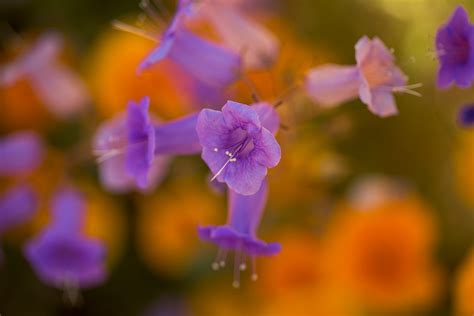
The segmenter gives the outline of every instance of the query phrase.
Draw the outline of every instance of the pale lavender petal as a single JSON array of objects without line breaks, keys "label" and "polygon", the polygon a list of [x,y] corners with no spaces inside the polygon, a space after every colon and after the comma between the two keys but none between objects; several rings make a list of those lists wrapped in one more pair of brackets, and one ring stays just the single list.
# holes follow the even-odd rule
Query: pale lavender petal
[{"label": "pale lavender petal", "polygon": [[38,198],[32,187],[28,185],[20,185],[10,189],[6,192],[3,195],[0,199],[0,235],[1,235],[8,230],[17,226],[31,219],[36,211],[38,206]]},{"label": "pale lavender petal", "polygon": [[267,174],[267,167],[253,160],[250,155],[239,159],[235,162],[228,165],[222,173],[222,180],[228,184],[229,188],[242,195],[251,195],[256,193],[260,189],[261,185]]},{"label": "pale lavender petal", "polygon": [[51,210],[53,217],[53,225],[56,229],[61,230],[63,229],[65,233],[79,232],[83,226],[84,222],[85,203],[84,198],[81,193],[71,188],[60,188],[54,195],[51,204]]},{"label": "pale lavender petal", "polygon": [[277,38],[273,34],[263,27],[239,13],[237,9],[225,4],[221,5],[212,3],[202,8],[203,12],[209,19],[224,42],[232,49],[243,56],[243,62],[246,68],[254,69],[265,68],[273,64],[278,55],[279,45]]},{"label": "pale lavender petal", "polygon": [[30,74],[31,81],[39,97],[52,113],[61,118],[68,118],[84,109],[90,99],[86,88],[79,76],[69,69],[62,65],[56,64],[48,64],[36,70]]},{"label": "pale lavender petal", "polygon": [[261,129],[261,123],[259,117],[257,113],[254,109],[247,105],[240,103],[232,101],[227,101],[227,103],[223,106],[222,111],[224,118],[225,123],[229,129],[234,129],[241,128],[246,130],[250,134],[257,132]]},{"label": "pale lavender petal", "polygon": [[275,135],[280,127],[280,119],[278,114],[273,106],[267,102],[261,102],[250,105],[257,113],[262,126],[268,130]]},{"label": "pale lavender petal", "polygon": [[42,160],[44,150],[42,141],[36,133],[27,131],[23,132],[18,132],[9,135],[0,140],[0,176],[12,176],[18,174],[23,174],[31,172],[38,167]]},{"label": "pale lavender petal", "polygon": [[198,116],[196,127],[196,131],[200,142],[203,148],[224,148],[227,144],[227,140],[229,136],[230,132],[224,120],[224,117],[221,111],[212,110],[208,109],[202,109]]},{"label": "pale lavender petal", "polygon": [[139,74],[167,57],[171,49],[174,44],[175,38],[174,33],[170,32],[166,32],[162,40],[158,45],[140,64],[137,71],[138,75]]},{"label": "pale lavender petal", "polygon": [[371,90],[371,101],[367,104],[369,109],[372,113],[381,117],[385,117],[392,116],[398,114],[398,112],[393,95],[391,91],[385,91],[382,89],[377,90]]},{"label": "pale lavender petal", "polygon": [[324,106],[333,106],[354,98],[358,95],[359,80],[359,69],[355,66],[323,65],[318,67],[311,69],[307,75],[305,85],[306,93],[317,103]]},{"label": "pale lavender petal", "polygon": [[169,154],[173,155],[184,154],[196,154],[201,152],[201,144],[200,144],[196,129],[198,118],[198,114],[192,114],[182,118],[162,124],[158,124],[155,128],[155,140],[156,138],[155,154]]}]

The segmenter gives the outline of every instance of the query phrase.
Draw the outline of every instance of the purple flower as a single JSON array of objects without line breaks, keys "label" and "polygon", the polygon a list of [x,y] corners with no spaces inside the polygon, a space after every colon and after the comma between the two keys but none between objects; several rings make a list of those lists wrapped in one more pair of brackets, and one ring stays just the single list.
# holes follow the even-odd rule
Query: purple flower
[{"label": "purple flower", "polygon": [[80,194],[70,189],[64,189],[57,192],[53,200],[52,207],[53,219],[50,226],[32,240],[28,242],[25,248],[25,254],[38,276],[46,283],[52,286],[68,290],[72,288],[86,288],[96,286],[103,282],[106,276],[104,264],[105,256],[105,248],[101,241],[84,236],[82,232],[84,216],[84,201]]},{"label": "purple flower", "polygon": [[[204,109],[199,114],[196,130],[202,147],[202,157],[214,174],[214,178],[220,182],[224,182],[234,191],[243,195],[251,195],[256,193],[260,188],[269,168],[275,167],[279,163],[281,156],[281,149],[274,136],[263,124],[258,112],[252,107],[229,100],[220,111]],[[273,119],[271,124],[265,123],[274,128]]]},{"label": "purple flower", "polygon": [[440,64],[437,83],[440,88],[447,88],[453,82],[461,88],[465,88],[469,87],[474,79],[474,26],[470,24],[468,14],[462,6],[458,6],[447,23],[440,27],[436,36],[436,48],[438,57]]},{"label": "purple flower", "polygon": [[148,113],[149,103],[149,98],[145,97],[138,104],[134,102],[129,103],[126,116],[122,115],[103,125],[99,130],[94,140],[95,152],[99,157],[101,182],[110,190],[114,192],[124,192],[136,188],[142,190],[149,190],[155,187],[162,178],[167,167],[170,155],[182,155],[199,153],[201,148],[196,131],[197,114],[191,115],[169,122],[160,124],[150,118]]},{"label": "purple flower", "polygon": [[36,169],[41,162],[43,157],[43,144],[41,139],[36,133],[28,131],[21,132],[17,132],[0,139],[0,176],[11,176],[19,174],[26,174]]},{"label": "purple flower", "polygon": [[197,79],[217,88],[223,88],[229,85],[235,81],[239,75],[241,63],[239,55],[225,48],[199,37],[186,29],[184,26],[184,19],[189,12],[190,4],[188,1],[181,1],[177,12],[171,24],[164,33],[158,45],[142,62],[139,66],[138,71],[140,72],[152,66],[161,60],[168,59],[178,65],[187,73]]},{"label": "purple flower", "polygon": [[269,31],[259,24],[247,17],[242,10],[241,5],[227,1],[203,1],[196,4],[197,9],[194,15],[208,20],[224,42],[226,46],[230,48],[237,53],[242,55],[245,68],[250,69],[256,69],[265,68],[271,66],[277,58],[279,50],[279,43],[277,38]]},{"label": "purple flower", "polygon": [[246,270],[246,257],[249,257],[252,265],[252,279],[256,280],[257,278],[255,261],[257,256],[265,256],[274,255],[281,251],[281,245],[277,243],[267,243],[257,238],[256,232],[258,227],[266,204],[268,192],[266,180],[264,181],[257,193],[253,195],[241,195],[231,190],[228,191],[229,210],[227,224],[219,226],[213,226],[199,227],[198,231],[200,239],[214,243],[219,246],[219,251],[216,259],[212,266],[215,270],[225,265],[226,256],[229,251],[235,251],[234,276],[234,281],[233,285],[237,288],[240,284],[240,270]]},{"label": "purple flower", "polygon": [[59,62],[58,56],[62,48],[62,39],[56,32],[49,32],[42,35],[28,51],[16,60],[9,64],[0,68],[0,86],[10,86],[23,77],[27,78],[43,103],[56,115],[61,118],[67,118],[81,110],[86,105],[89,98],[87,91],[84,84],[76,73]]},{"label": "purple flower", "polygon": [[32,218],[37,209],[38,203],[38,198],[32,187],[28,185],[18,185],[5,192],[0,199],[0,236],[10,229],[15,227],[27,221]]},{"label": "purple flower", "polygon": [[459,110],[458,117],[458,121],[462,127],[472,127],[474,124],[474,104],[469,104],[464,106]]},{"label": "purple flower", "polygon": [[312,100],[324,106],[333,106],[359,96],[362,102],[366,104],[371,112],[381,117],[387,117],[398,113],[393,94],[398,91],[419,96],[417,92],[410,90],[421,86],[420,84],[406,85],[407,78],[395,64],[393,55],[378,38],[370,39],[364,35],[355,45],[357,66],[343,66],[330,64],[321,66],[311,69],[307,75],[305,89]]}]

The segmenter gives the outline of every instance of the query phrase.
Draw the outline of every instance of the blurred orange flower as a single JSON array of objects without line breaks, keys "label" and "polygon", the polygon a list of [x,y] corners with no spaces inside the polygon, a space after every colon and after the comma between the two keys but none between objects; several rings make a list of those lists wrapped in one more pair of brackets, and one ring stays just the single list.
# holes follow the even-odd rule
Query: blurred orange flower
[{"label": "blurred orange flower", "polygon": [[474,249],[471,249],[470,252],[465,260],[462,264],[457,273],[454,292],[455,296],[455,303],[456,315],[461,316],[470,316],[474,315]]},{"label": "blurred orange flower", "polygon": [[202,250],[198,237],[197,230],[198,225],[217,223],[219,219],[225,216],[225,206],[221,205],[208,189],[200,183],[189,181],[177,181],[168,187],[164,187],[157,195],[149,197],[143,199],[137,225],[139,250],[146,263],[156,272],[178,277],[189,272]]},{"label": "blurred orange flower", "polygon": [[331,273],[337,280],[342,289],[346,289],[348,297],[354,297],[369,308],[382,309],[407,309],[424,306],[433,302],[439,290],[439,273],[432,259],[432,254],[436,233],[433,221],[430,215],[430,210],[420,200],[413,196],[408,196],[398,199],[389,199],[360,208],[355,205],[342,205],[341,212],[330,225],[326,242],[328,256],[327,265]]},{"label": "blurred orange flower", "polygon": [[175,118],[190,111],[191,96],[185,93],[187,91],[188,79],[174,66],[168,62],[162,62],[142,74],[137,75],[137,68],[142,59],[152,50],[155,44],[154,42],[122,31],[109,30],[98,39],[95,49],[91,55],[88,67],[88,77],[94,99],[100,113],[106,117],[110,117],[117,113],[124,111],[129,100],[137,100],[148,95],[151,99],[151,110],[163,118]]}]

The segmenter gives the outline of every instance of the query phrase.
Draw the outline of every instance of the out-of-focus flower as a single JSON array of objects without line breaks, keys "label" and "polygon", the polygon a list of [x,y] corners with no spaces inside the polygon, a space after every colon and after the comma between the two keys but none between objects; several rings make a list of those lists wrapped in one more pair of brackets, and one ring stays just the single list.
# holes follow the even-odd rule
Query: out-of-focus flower
[{"label": "out-of-focus flower", "polygon": [[439,273],[432,259],[433,245],[436,235],[432,219],[429,214],[429,209],[415,197],[411,196],[397,199],[382,200],[367,204],[346,205],[341,208],[342,213],[336,217],[329,230],[326,241],[327,257],[327,264],[329,271],[344,292],[343,296],[356,300],[366,307],[379,310],[390,309],[408,309],[426,306],[430,304],[439,292]]},{"label": "out-of-focus flower", "polygon": [[0,87],[7,88],[13,85],[19,80],[26,78],[43,104],[53,113],[60,118],[68,118],[77,113],[86,106],[88,99],[88,94],[86,89],[80,78],[70,69],[63,64],[59,62],[58,58],[63,45],[63,40],[56,32],[46,32],[35,43],[32,47],[16,60],[0,68]]},{"label": "out-of-focus flower", "polygon": [[69,189],[61,189],[54,197],[51,210],[53,219],[49,227],[25,245],[25,254],[40,278],[46,283],[52,286],[68,290],[96,286],[103,282],[106,276],[104,267],[105,249],[102,243],[98,240],[86,237],[82,232],[84,221],[84,202],[82,196],[76,191]]},{"label": "out-of-focus flower", "polygon": [[[116,31],[109,31],[100,37],[94,50],[89,60],[88,71],[88,79],[95,102],[103,116],[110,117],[123,111],[124,105],[130,100],[136,100],[148,95],[155,103],[150,104],[152,111],[161,117],[168,119],[183,115],[192,109],[192,105],[196,102],[194,94],[197,90],[193,81],[176,66],[167,60],[156,65],[149,70],[139,75],[136,74],[136,69],[141,61],[153,47],[154,42],[129,33]],[[122,49],[127,46],[127,50]]]},{"label": "out-of-focus flower", "polygon": [[[0,198],[0,238],[9,230],[18,226],[31,219],[36,211],[38,206],[38,199],[36,194],[30,186],[26,185],[18,185],[3,193],[3,194]],[[0,262],[1,264],[3,255],[0,247]]]},{"label": "out-of-focus flower", "polygon": [[205,1],[196,1],[195,10],[189,15],[192,17],[202,18],[210,22],[213,27],[227,47],[231,48],[236,53],[242,55],[243,63],[245,68],[252,69],[267,68],[272,65],[278,56],[279,48],[279,43],[277,38],[268,30],[247,16],[239,3],[219,0],[207,0]]},{"label": "out-of-focus flower", "polygon": [[187,1],[179,1],[178,9],[170,25],[164,32],[158,45],[141,63],[138,68],[139,73],[149,68],[159,62],[167,59],[172,61],[178,65],[185,71],[197,79],[218,89],[224,89],[238,79],[241,65],[241,61],[239,55],[227,49],[202,38],[187,30],[184,25],[184,20],[189,13],[190,5]]},{"label": "out-of-focus flower", "polygon": [[36,133],[27,131],[13,133],[0,139],[0,176],[10,176],[29,173],[36,169],[41,162],[43,157],[43,144],[41,138]]},{"label": "out-of-focus flower", "polygon": [[359,95],[362,102],[366,104],[371,112],[381,117],[387,117],[398,113],[393,95],[396,92],[403,92],[416,95],[420,95],[411,89],[421,86],[417,84],[406,86],[407,78],[401,70],[394,64],[394,57],[392,53],[378,37],[370,39],[364,35],[355,45],[357,66],[343,66],[330,64],[319,66],[310,70],[307,75],[305,86],[307,94],[316,102],[325,106],[333,106],[349,100]]},{"label": "out-of-focus flower", "polygon": [[458,6],[447,23],[440,27],[436,35],[436,46],[437,54],[440,64],[437,83],[440,88],[448,88],[453,81],[458,86],[462,88],[468,88],[474,79],[474,26],[469,23],[469,18],[467,12],[462,6]]},{"label": "out-of-focus flower", "polygon": [[139,104],[130,101],[126,117],[121,116],[107,123],[99,129],[94,142],[94,151],[99,157],[102,184],[112,191],[121,192],[136,188],[143,190],[148,190],[156,186],[163,176],[166,169],[169,155],[200,153],[201,149],[196,131],[196,125],[197,115],[192,115],[173,121],[161,124],[154,124],[148,115],[149,97],[144,97]]},{"label": "out-of-focus flower", "polygon": [[253,195],[241,195],[231,190],[228,191],[228,219],[226,225],[199,227],[199,237],[203,240],[215,243],[219,248],[218,254],[216,259],[212,266],[215,270],[225,265],[226,258],[229,251],[233,251],[235,254],[233,287],[240,287],[240,271],[246,269],[247,265],[247,257],[250,258],[252,269],[252,279],[257,280],[256,267],[256,256],[264,256],[275,255],[281,250],[281,246],[277,243],[267,243],[257,238],[257,230],[266,205],[268,194],[267,182],[263,182],[258,192]]},{"label": "out-of-focus flower", "polygon": [[457,273],[454,292],[455,296],[455,303],[456,315],[461,316],[469,316],[474,315],[474,302],[473,298],[474,290],[474,251],[472,248],[467,257],[459,269]]},{"label": "out-of-focus flower", "polygon": [[195,181],[174,181],[159,191],[157,195],[143,198],[137,223],[138,243],[138,248],[143,259],[152,270],[175,278],[188,274],[195,265],[202,250],[199,246],[199,240],[196,235],[196,228],[199,224],[217,222],[220,218],[220,204],[206,187]]},{"label": "out-of-focus flower", "polygon": [[474,104],[464,105],[459,111],[458,116],[458,121],[462,127],[472,127],[474,124]]},{"label": "out-of-focus flower", "polygon": [[[259,118],[259,113],[255,108],[229,100],[220,111],[205,109],[200,112],[196,129],[202,148],[202,157],[214,174],[213,178],[225,183],[238,194],[247,195],[256,194],[267,174],[267,168],[275,167],[279,162],[281,155],[281,150],[273,134],[263,124],[263,118]],[[264,124],[268,126],[275,126],[272,122]],[[269,116],[273,121],[276,116]]]}]

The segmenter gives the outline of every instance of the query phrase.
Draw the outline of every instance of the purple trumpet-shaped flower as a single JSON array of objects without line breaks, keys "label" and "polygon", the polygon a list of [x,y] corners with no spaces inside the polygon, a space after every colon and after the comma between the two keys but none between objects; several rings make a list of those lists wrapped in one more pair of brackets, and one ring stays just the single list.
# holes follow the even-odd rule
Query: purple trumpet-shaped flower
[{"label": "purple trumpet-shaped flower", "polygon": [[407,78],[401,70],[394,64],[394,57],[379,38],[370,39],[364,35],[355,45],[357,66],[343,66],[330,64],[321,66],[311,69],[307,75],[305,90],[312,100],[324,106],[333,106],[359,96],[362,102],[366,104],[371,112],[381,117],[387,117],[398,113],[393,93],[402,92],[419,96],[417,92],[410,90],[421,86],[420,84],[406,85]]},{"label": "purple trumpet-shaped flower", "polygon": [[447,23],[440,27],[436,36],[436,50],[440,65],[437,83],[440,88],[448,88],[453,81],[458,86],[462,88],[468,88],[474,79],[474,26],[470,24],[468,14],[462,6],[458,6]]},{"label": "purple trumpet-shaped flower", "polygon": [[21,132],[17,132],[0,139],[0,176],[11,176],[19,174],[27,174],[34,170],[41,162],[43,155],[43,144],[41,138],[36,133],[28,131]]},{"label": "purple trumpet-shaped flower", "polygon": [[[215,176],[212,180],[216,179],[220,182],[225,182],[231,190],[243,195],[251,195],[257,192],[266,176],[268,168],[274,167],[279,163],[281,156],[281,149],[272,132],[266,126],[275,130],[275,115],[263,104],[259,104],[256,108],[232,101],[228,101],[220,111],[205,109],[200,112],[196,129],[202,148],[202,157]],[[262,119],[258,114],[262,113]]]},{"label": "purple trumpet-shaped flower", "polygon": [[474,124],[474,104],[469,104],[464,106],[459,110],[458,117],[458,121],[461,126],[466,127],[472,127]]},{"label": "purple trumpet-shaped flower", "polygon": [[274,255],[280,252],[281,248],[280,244],[276,243],[267,243],[257,238],[256,234],[265,206],[267,200],[268,190],[266,181],[264,181],[257,193],[253,195],[241,195],[231,190],[228,191],[228,199],[229,207],[227,224],[220,226],[213,226],[199,227],[198,231],[200,239],[214,243],[219,246],[219,251],[216,259],[212,266],[216,271],[219,267],[225,266],[226,255],[230,251],[235,251],[234,276],[234,281],[233,285],[237,288],[240,284],[240,271],[246,269],[246,260],[249,256],[252,267],[252,279],[257,280],[256,267],[256,257]]},{"label": "purple trumpet-shaped flower", "polygon": [[159,44],[142,62],[139,66],[138,71],[141,72],[162,60],[167,59],[172,61],[193,77],[209,85],[219,88],[223,88],[234,82],[239,76],[241,63],[239,55],[227,49],[200,37],[187,30],[184,25],[184,20],[189,13],[190,7],[190,2],[186,1],[180,1],[178,10],[168,29],[164,32]]},{"label": "purple trumpet-shaped flower", "polygon": [[30,50],[13,62],[0,68],[0,86],[8,86],[13,84],[21,78],[27,78],[37,94],[44,104],[53,113],[61,118],[67,118],[81,110],[86,105],[89,98],[86,88],[84,84],[76,73],[59,62],[58,56],[62,48],[63,43],[61,38],[56,32],[49,32],[42,35],[36,42]]},{"label": "purple trumpet-shaped flower", "polygon": [[33,188],[28,185],[18,185],[6,191],[0,199],[0,236],[10,229],[15,227],[27,221],[32,218],[36,211],[38,206],[38,198]]},{"label": "purple trumpet-shaped flower", "polygon": [[271,66],[277,58],[279,51],[279,43],[277,38],[268,30],[245,15],[242,4],[227,1],[217,0],[206,0],[204,1],[196,1],[196,9],[192,17],[200,17],[209,21],[227,47],[231,48],[235,52],[242,55],[243,59],[244,67],[250,69],[256,69],[265,68]]},{"label": "purple trumpet-shaped flower", "polygon": [[99,129],[94,142],[94,151],[99,157],[101,182],[110,190],[114,192],[124,192],[136,188],[140,190],[148,190],[157,185],[164,175],[170,155],[182,155],[199,153],[201,148],[196,131],[197,114],[188,116],[169,122],[160,124],[152,120],[148,114],[149,98],[145,97],[138,103],[130,102],[125,116],[122,115],[105,124]]},{"label": "purple trumpet-shaped flower", "polygon": [[106,277],[105,265],[105,249],[103,243],[96,239],[86,237],[82,232],[84,216],[84,202],[82,196],[76,191],[69,189],[64,189],[57,192],[52,203],[52,214],[53,219],[50,226],[32,240],[25,245],[25,254],[40,279],[47,284],[67,291],[96,286],[103,282]]}]

